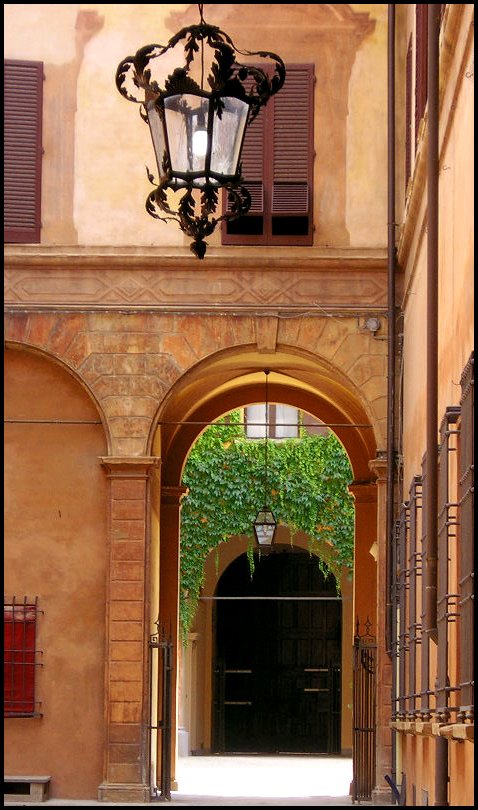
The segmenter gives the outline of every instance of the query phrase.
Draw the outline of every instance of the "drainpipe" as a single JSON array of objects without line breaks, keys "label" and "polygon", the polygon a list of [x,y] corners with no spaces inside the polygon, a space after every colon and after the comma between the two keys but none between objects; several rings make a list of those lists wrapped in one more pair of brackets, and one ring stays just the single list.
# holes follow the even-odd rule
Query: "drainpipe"
[{"label": "drainpipe", "polygon": [[[438,181],[439,165],[439,50],[440,4],[428,4],[428,84],[427,93],[428,115],[427,198],[427,398],[426,421],[426,479],[427,495],[425,509],[427,548],[426,553],[426,621],[428,638],[437,641],[437,518],[438,500],[437,493],[438,471],[438,239],[439,193]],[[435,737],[435,806],[448,806],[448,744],[446,738]]]},{"label": "drainpipe", "polygon": [[[395,309],[395,278],[396,256],[395,233],[395,176],[396,172],[395,161],[395,4],[388,4],[388,46],[387,50],[388,70],[387,106],[388,170],[388,235],[387,239],[388,327],[387,429],[387,465],[386,550],[387,557],[386,566],[386,649],[391,659],[392,694],[391,692],[392,710],[395,705],[396,693],[396,665],[394,641],[396,634],[394,623],[392,593],[393,573],[394,511],[395,447],[394,439],[395,425],[395,352],[396,348]],[[392,748],[391,755],[392,780],[396,783],[396,732],[392,728],[391,739]]]}]

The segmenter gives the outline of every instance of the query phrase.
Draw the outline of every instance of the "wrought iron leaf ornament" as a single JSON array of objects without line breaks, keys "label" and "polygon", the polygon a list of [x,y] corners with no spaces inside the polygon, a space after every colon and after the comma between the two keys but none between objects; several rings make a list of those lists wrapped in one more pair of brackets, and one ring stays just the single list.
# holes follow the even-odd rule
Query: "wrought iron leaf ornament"
[{"label": "wrought iron leaf ornament", "polygon": [[[254,119],[270,97],[279,91],[285,81],[285,67],[281,57],[269,51],[254,52],[237,49],[229,36],[217,26],[207,24],[203,17],[203,6],[199,3],[200,23],[180,29],[166,45],[152,44],[144,46],[121,62],[116,70],[116,87],[123,97],[140,105],[140,115],[150,127],[156,154],[159,177],[157,185],[151,172],[147,169],[148,179],[157,187],[147,196],[146,209],[151,216],[162,221],[175,220],[184,233],[192,238],[191,250],[199,258],[203,258],[206,251],[205,239],[222,220],[236,218],[248,212],[251,202],[250,195],[242,183],[240,160],[244,130]],[[153,76],[154,61],[178,45],[183,47],[183,63],[162,79]],[[193,151],[192,126],[207,132],[207,146],[199,161]],[[231,130],[231,120],[235,128],[232,136],[233,160],[223,158],[226,138]],[[220,202],[219,188],[225,188],[228,195],[228,209],[215,215]],[[240,64],[237,53],[256,64],[259,59],[269,60],[265,69],[254,64]],[[211,49],[208,76],[204,76],[204,46]],[[200,58],[200,80],[190,75],[196,57]],[[178,158],[178,141],[187,157]],[[175,123],[170,135],[168,128],[172,119]],[[178,200],[176,207],[172,205],[172,197]],[[167,189],[174,191],[174,195],[166,194]],[[178,119],[183,129],[178,129]]]}]

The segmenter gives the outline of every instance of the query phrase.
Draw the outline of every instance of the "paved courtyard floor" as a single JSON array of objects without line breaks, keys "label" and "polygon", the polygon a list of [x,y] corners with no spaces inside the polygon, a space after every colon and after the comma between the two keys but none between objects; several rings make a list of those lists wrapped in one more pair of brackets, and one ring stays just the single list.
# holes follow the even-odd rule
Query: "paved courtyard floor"
[{"label": "paved courtyard floor", "polygon": [[[352,758],[328,756],[216,756],[180,757],[178,761],[177,778],[178,789],[171,791],[171,802],[153,801],[152,805],[213,806],[352,806],[349,790],[352,777]],[[139,806],[135,804],[108,803],[91,800],[73,800],[49,799],[41,805],[72,806]],[[34,803],[19,800],[14,802],[6,802],[5,806],[33,806]]]}]

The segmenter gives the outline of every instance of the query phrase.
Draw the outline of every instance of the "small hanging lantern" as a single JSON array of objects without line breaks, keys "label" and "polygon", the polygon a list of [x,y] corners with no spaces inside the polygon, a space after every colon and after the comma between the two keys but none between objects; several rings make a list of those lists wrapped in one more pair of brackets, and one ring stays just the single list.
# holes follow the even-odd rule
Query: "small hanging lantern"
[{"label": "small hanging lantern", "polygon": [[[261,547],[271,547],[273,543],[277,524],[275,517],[271,509],[265,504],[258,512],[253,524],[254,533],[257,544]],[[265,369],[266,380],[265,385],[265,443],[264,460],[265,464],[264,469],[264,505],[268,500],[268,485],[267,481],[268,475],[268,428],[269,420],[268,397],[268,381],[269,369]]]},{"label": "small hanging lantern", "polygon": [[[183,28],[164,46],[154,44],[145,46],[121,62],[116,73],[116,87],[124,97],[141,105],[140,114],[150,127],[160,181],[146,200],[146,210],[155,218],[164,221],[175,220],[186,234],[193,239],[191,250],[200,259],[204,257],[206,250],[205,238],[210,235],[220,221],[238,217],[248,212],[251,203],[250,194],[242,184],[240,160],[245,130],[273,94],[281,88],[285,79],[285,67],[281,58],[270,52],[238,51],[227,34],[217,27],[204,23],[203,5],[199,4],[200,24]],[[184,40],[185,65],[176,69],[167,77],[163,89],[151,75],[150,63]],[[276,70],[272,76],[260,67],[238,64],[235,51],[246,56],[272,59]],[[213,56],[207,81],[209,89],[204,88],[204,45],[212,49]],[[227,211],[216,215],[220,188],[226,189],[228,196]],[[196,81],[191,75],[195,52],[200,54],[200,75]],[[173,206],[171,192],[179,192],[177,206]],[[155,185],[153,175],[147,170],[149,180]]]},{"label": "small hanging lantern", "polygon": [[273,512],[265,506],[258,513],[254,521],[253,525],[255,537],[258,545],[262,547],[266,546],[270,547],[273,543],[277,524]]}]

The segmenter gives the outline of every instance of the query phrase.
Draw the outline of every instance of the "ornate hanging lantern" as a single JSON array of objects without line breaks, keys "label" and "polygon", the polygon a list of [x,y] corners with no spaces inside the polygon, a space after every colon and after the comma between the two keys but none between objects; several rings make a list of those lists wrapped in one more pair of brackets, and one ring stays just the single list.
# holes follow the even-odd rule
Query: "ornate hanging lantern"
[{"label": "ornate hanging lantern", "polygon": [[[239,51],[226,33],[204,22],[203,5],[199,3],[200,23],[184,28],[174,35],[165,46],[153,44],[145,46],[121,62],[116,73],[116,87],[124,97],[141,105],[140,114],[150,127],[160,181],[155,184],[153,175],[147,170],[149,179],[156,188],[147,196],[146,209],[154,218],[164,221],[174,220],[192,240],[191,251],[202,260],[206,251],[206,240],[222,220],[244,215],[249,209],[251,201],[249,193],[242,183],[240,159],[245,130],[273,94],[281,88],[285,79],[285,67],[281,58],[272,52]],[[150,63],[184,40],[185,63],[168,76],[163,87],[152,77]],[[271,59],[274,66],[273,74],[255,65],[242,65],[236,61],[236,52],[244,56]],[[213,52],[207,83],[210,89],[204,89],[204,48],[206,44]],[[228,203],[225,212],[216,215],[221,187],[227,191]],[[195,54],[200,54],[200,71],[197,80],[191,76]]]}]

